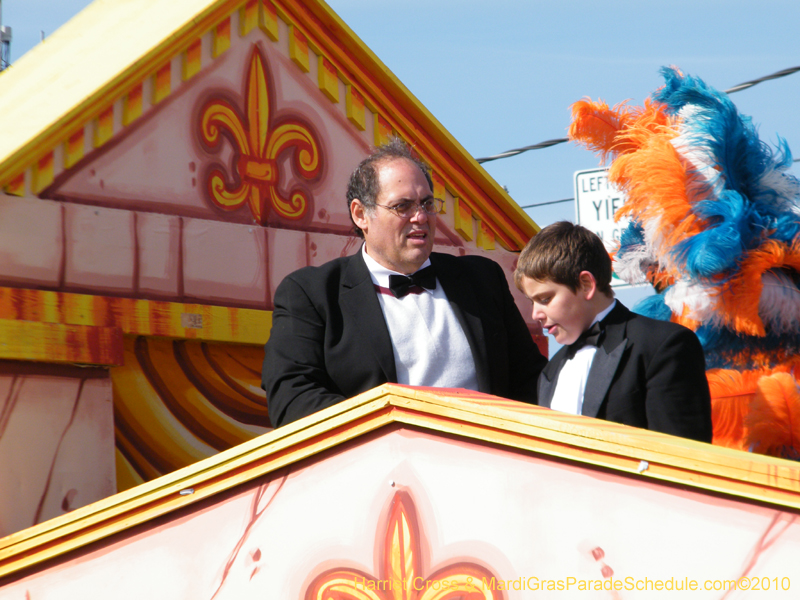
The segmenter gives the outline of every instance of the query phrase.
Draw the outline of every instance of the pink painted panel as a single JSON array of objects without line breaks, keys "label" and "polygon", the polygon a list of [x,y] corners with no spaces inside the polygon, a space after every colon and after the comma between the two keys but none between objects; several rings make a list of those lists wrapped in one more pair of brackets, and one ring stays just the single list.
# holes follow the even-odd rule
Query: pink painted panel
[{"label": "pink painted panel", "polygon": [[267,300],[267,253],[265,229],[254,225],[244,225],[197,219],[183,218],[183,279],[184,293],[187,298],[214,304],[237,305],[247,305],[264,308]]},{"label": "pink painted panel", "polygon": [[[572,587],[556,595],[569,598],[661,598],[664,592],[637,589],[648,581],[709,583],[761,577],[792,585],[800,543],[800,527],[796,515],[778,509],[660,483],[643,476],[628,476],[549,458],[393,426],[361,438],[355,443],[295,465],[149,526],[121,535],[97,548],[88,548],[1,588],[0,598],[45,597],[56,589],[61,599],[124,598],[306,598],[310,588],[323,585],[337,569],[343,585],[358,589],[359,577],[375,582],[391,580],[391,567],[385,559],[399,500],[405,503],[401,564],[413,564],[417,584],[424,586],[472,572],[474,586],[482,587],[481,573],[494,588],[489,598],[528,598],[545,580]],[[578,585],[615,584],[626,587],[612,594],[605,590],[579,590]],[[696,597],[721,599],[722,592],[700,590]]]},{"label": "pink painted panel", "polygon": [[123,210],[73,204],[64,204],[66,251],[65,281],[67,288],[103,292],[122,292],[130,294],[134,286],[135,239],[135,224],[134,213]]},{"label": "pink painted panel", "polygon": [[308,233],[308,256],[309,264],[315,266],[319,266],[336,258],[347,256],[354,254],[359,250],[362,244],[361,239],[353,235],[348,236],[318,233]]},{"label": "pink painted panel", "polygon": [[112,495],[116,492],[116,483],[114,459],[115,450],[112,387],[110,378],[83,380],[78,400],[73,410],[71,420],[60,442],[47,493],[42,504],[42,520],[46,520]]},{"label": "pink painted panel", "polygon": [[180,217],[151,213],[138,213],[136,220],[138,255],[138,291],[147,296],[177,297],[179,293]]},{"label": "pink painted panel", "polygon": [[28,527],[115,493],[112,394],[110,380],[55,376],[43,374],[12,375],[4,374],[0,376],[0,524],[0,537]]},{"label": "pink painted panel", "polygon": [[63,254],[62,209],[60,203],[30,198],[20,198],[0,194],[0,284],[56,286],[59,282]]},{"label": "pink painted panel", "polygon": [[270,307],[276,289],[285,276],[296,270],[308,265],[308,234],[302,231],[268,228],[266,229],[269,259]]}]

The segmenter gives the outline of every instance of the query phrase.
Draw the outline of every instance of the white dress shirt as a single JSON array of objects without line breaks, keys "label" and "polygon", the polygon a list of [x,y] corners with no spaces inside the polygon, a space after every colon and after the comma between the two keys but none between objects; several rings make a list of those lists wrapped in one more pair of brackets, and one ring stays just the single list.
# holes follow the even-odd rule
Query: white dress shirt
[{"label": "white dress shirt", "polygon": [[[465,334],[438,279],[435,290],[423,290],[419,293],[410,293],[398,299],[388,291],[390,275],[403,275],[385,268],[369,256],[364,245],[362,253],[374,285],[378,288],[378,298],[389,330],[397,373],[397,383],[420,386],[464,388],[478,390],[476,369],[473,355]],[[428,258],[421,268],[431,265]]]},{"label": "white dress shirt", "polygon": [[[591,345],[587,345],[577,351],[573,358],[566,360],[559,373],[553,397],[551,403],[551,409],[572,414],[581,414],[586,384],[593,360],[598,348]],[[604,318],[609,314],[616,304],[615,299],[611,305],[596,315],[590,326]]]}]

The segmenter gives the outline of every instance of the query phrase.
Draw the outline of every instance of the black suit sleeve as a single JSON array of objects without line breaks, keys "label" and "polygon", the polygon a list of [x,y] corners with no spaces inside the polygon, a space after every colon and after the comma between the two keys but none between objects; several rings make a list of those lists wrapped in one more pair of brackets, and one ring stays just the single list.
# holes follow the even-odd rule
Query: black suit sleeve
[{"label": "black suit sleeve", "polygon": [[705,365],[703,349],[695,334],[687,328],[676,328],[675,332],[668,336],[655,353],[647,369],[646,413],[649,429],[709,443],[712,438],[711,406],[709,389],[705,371]]},{"label": "black suit sleeve", "polygon": [[536,404],[537,400],[537,386],[538,378],[542,370],[547,363],[547,358],[542,355],[534,341],[510,291],[508,282],[501,267],[496,264],[498,279],[496,285],[502,296],[502,314],[507,338],[508,350],[508,390],[505,396],[511,399]]},{"label": "black suit sleeve", "polygon": [[338,390],[326,371],[324,353],[325,319],[300,285],[289,276],[277,288],[274,299],[273,321],[269,339],[265,347],[265,356],[262,374],[262,384],[267,394],[270,420],[275,428],[342,401],[344,397]]}]

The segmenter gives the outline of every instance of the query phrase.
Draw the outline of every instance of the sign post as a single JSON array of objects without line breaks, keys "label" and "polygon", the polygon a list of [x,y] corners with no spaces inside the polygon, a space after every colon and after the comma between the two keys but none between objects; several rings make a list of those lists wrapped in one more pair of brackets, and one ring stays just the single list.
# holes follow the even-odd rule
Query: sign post
[{"label": "sign post", "polygon": [[[603,241],[608,252],[618,249],[621,234],[627,227],[630,221],[627,217],[614,222],[614,214],[624,203],[626,199],[625,194],[608,182],[608,168],[598,168],[590,170],[576,171],[574,183],[576,222],[597,234]],[[629,285],[614,275],[612,281],[612,287],[620,287]]]}]

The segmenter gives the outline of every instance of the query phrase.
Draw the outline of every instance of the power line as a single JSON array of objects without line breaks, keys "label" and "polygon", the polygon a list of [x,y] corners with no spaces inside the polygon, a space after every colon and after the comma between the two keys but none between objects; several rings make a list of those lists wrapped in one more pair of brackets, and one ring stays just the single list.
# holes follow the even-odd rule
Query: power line
[{"label": "power line", "polygon": [[796,67],[790,68],[750,81],[746,82],[725,90],[725,93],[730,94],[752,87],[762,82],[784,77],[794,73],[800,71],[800,66]]},{"label": "power line", "polygon": [[569,138],[559,138],[557,139],[547,140],[533,145],[511,150],[495,155],[488,157],[476,159],[479,164],[513,156],[532,150],[545,148],[567,142]]},{"label": "power line", "polygon": [[566,199],[558,200],[539,203],[522,206],[519,208],[525,209],[548,205],[563,203],[568,202],[573,202],[575,198],[568,198]]},{"label": "power line", "polygon": [[[532,150],[541,149],[568,142],[570,138],[558,138],[549,140],[532,145],[506,151],[492,156],[481,158],[475,160],[480,164],[517,155]],[[762,82],[784,77],[800,71],[800,66],[796,67],[788,68],[766,76],[736,85],[724,92],[730,94],[750,88]],[[796,159],[792,162],[799,162],[800,159]]]}]

